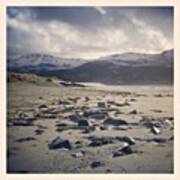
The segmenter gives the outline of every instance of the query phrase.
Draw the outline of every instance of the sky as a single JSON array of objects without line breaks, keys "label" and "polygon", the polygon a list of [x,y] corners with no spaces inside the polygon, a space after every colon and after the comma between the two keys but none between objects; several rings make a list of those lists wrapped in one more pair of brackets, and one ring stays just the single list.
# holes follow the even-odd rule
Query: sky
[{"label": "sky", "polygon": [[118,54],[127,52],[150,53],[159,53],[162,51],[173,48],[173,7],[107,7],[109,6],[101,7],[54,7],[28,7],[15,7],[9,6],[7,9],[7,48],[9,53],[17,52],[20,53],[44,53],[69,58],[83,58],[90,59],[113,54]]}]

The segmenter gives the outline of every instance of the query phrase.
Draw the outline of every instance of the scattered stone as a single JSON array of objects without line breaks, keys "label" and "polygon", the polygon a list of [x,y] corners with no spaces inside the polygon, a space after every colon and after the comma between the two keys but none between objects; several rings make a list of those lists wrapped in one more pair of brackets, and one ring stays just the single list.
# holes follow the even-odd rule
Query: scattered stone
[{"label": "scattered stone", "polygon": [[133,153],[137,153],[137,150],[133,149],[132,146],[128,145],[128,146],[123,147],[117,151],[115,152],[113,152],[113,157],[117,157],[131,154]]},{"label": "scattered stone", "polygon": [[106,103],[104,102],[99,102],[98,101],[97,106],[101,108],[106,108]]},{"label": "scattered stone", "polygon": [[108,130],[108,126],[104,125],[100,125],[99,129],[100,127],[100,130]]},{"label": "scattered stone", "polygon": [[94,109],[96,110],[93,110],[85,111],[83,115],[84,117],[98,119],[103,119],[109,114],[105,111],[99,110]]},{"label": "scattered stone", "polygon": [[125,120],[110,118],[112,117],[108,117],[104,122],[104,124],[109,124],[117,126],[122,125],[127,125],[128,124]]},{"label": "scattered stone", "polygon": [[138,100],[134,98],[133,99],[132,97],[129,101],[134,102]]},{"label": "scattered stone", "polygon": [[126,131],[130,128],[126,125],[121,125],[123,126],[116,126],[112,129],[119,130]]},{"label": "scattered stone", "polygon": [[45,131],[41,129],[36,129],[38,130],[35,130],[36,135],[40,135]]},{"label": "scattered stone", "polygon": [[89,122],[87,120],[83,119],[81,119],[80,121],[79,119],[78,126],[80,127],[84,127],[89,126]]},{"label": "scattered stone", "polygon": [[152,126],[151,131],[155,134],[160,134],[161,130],[160,132],[160,128],[159,130],[156,126]]},{"label": "scattered stone", "polygon": [[118,107],[129,106],[130,104],[126,101],[122,103],[118,103],[114,101],[108,101],[108,104],[114,105]]},{"label": "scattered stone", "polygon": [[164,138],[154,138],[150,140],[153,141],[154,141],[158,143],[166,143],[168,140]]},{"label": "scattered stone", "polygon": [[128,113],[130,114],[137,114],[137,110],[133,110]]},{"label": "scattered stone", "polygon": [[92,162],[91,166],[92,168],[96,168],[102,166],[104,166],[104,163],[99,161],[95,161],[93,162]]},{"label": "scattered stone", "polygon": [[171,136],[169,139],[169,141],[173,141],[174,140],[174,136]]},{"label": "scattered stone", "polygon": [[153,112],[160,113],[162,112],[162,110],[154,109],[152,109]]},{"label": "scattered stone", "polygon": [[100,146],[108,144],[110,144],[114,143],[114,141],[115,139],[111,137],[90,137],[89,139],[93,142],[89,143],[89,145],[87,146],[93,147]]},{"label": "scattered stone", "polygon": [[53,140],[52,141],[52,142],[48,144],[50,150],[51,149],[59,149],[61,148],[70,149],[68,150],[72,149],[72,146],[70,142],[68,141],[70,140],[64,140],[59,137],[57,137]]},{"label": "scattered stone", "polygon": [[81,116],[77,114],[73,114],[69,116],[69,119],[74,122],[79,122],[81,118]]},{"label": "scattered stone", "polygon": [[155,94],[154,96],[160,98],[164,96],[161,94]]},{"label": "scattered stone", "polygon": [[87,102],[91,99],[89,97],[85,97],[85,102]]},{"label": "scattered stone", "polygon": [[21,119],[13,121],[13,126],[34,126],[33,122],[32,121],[24,120],[19,120]]},{"label": "scattered stone", "polygon": [[136,142],[134,138],[127,136],[116,136],[116,138],[117,140],[126,142],[130,145],[132,145],[136,144]]},{"label": "scattered stone", "polygon": [[48,108],[48,106],[44,104],[41,105],[37,107],[40,109],[44,108]]},{"label": "scattered stone", "polygon": [[23,143],[21,142],[29,141],[33,141],[37,139],[33,137],[27,137],[25,138],[21,138],[16,140],[16,142]]},{"label": "scattered stone", "polygon": [[78,158],[84,156],[84,153],[80,151],[81,152],[72,153],[72,156]]},{"label": "scattered stone", "polygon": [[89,126],[82,128],[84,129],[82,133],[87,134],[92,132],[95,131],[95,127],[93,126]]}]

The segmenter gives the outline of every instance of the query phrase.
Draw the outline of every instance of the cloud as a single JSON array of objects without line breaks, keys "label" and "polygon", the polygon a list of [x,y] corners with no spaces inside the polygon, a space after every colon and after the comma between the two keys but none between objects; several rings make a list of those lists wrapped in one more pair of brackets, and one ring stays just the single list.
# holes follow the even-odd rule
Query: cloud
[{"label": "cloud", "polygon": [[107,13],[105,9],[101,7],[94,7],[100,14],[105,15]]},{"label": "cloud", "polygon": [[[67,15],[64,11],[61,15],[61,8],[59,9],[57,18],[40,18],[40,14],[41,10],[36,11],[28,8],[10,8],[7,17],[7,32],[8,38],[7,43],[9,49],[16,49],[20,52],[24,53],[39,52],[51,54],[54,54],[65,57],[82,58],[94,58],[115,53],[120,53],[132,51],[134,52],[153,53],[159,52],[173,47],[173,38],[171,36],[167,36],[161,28],[137,16],[134,10],[120,11],[119,9],[107,8],[96,7],[94,8],[88,8],[86,13],[86,8],[83,8],[83,15],[88,14],[80,24],[78,20],[81,19],[81,9],[78,9],[76,17],[72,20],[67,20]],[[90,18],[91,12],[94,16],[94,9],[99,12],[96,16],[101,16],[102,19],[95,19],[94,21]],[[68,12],[72,12],[69,8]],[[92,22],[90,24],[88,20]],[[127,13],[129,11],[132,13]],[[87,23],[87,26],[84,24]],[[85,22],[86,18],[87,22]]]}]

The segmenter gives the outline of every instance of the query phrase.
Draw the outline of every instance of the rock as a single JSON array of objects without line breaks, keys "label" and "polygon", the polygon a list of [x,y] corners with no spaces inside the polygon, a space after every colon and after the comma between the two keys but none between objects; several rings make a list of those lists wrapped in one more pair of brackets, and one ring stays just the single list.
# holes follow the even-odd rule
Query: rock
[{"label": "rock", "polygon": [[89,97],[85,97],[85,102],[87,102],[91,99]]},{"label": "rock", "polygon": [[72,153],[72,156],[78,158],[84,156],[84,153],[80,151],[81,152]]},{"label": "rock", "polygon": [[73,114],[69,116],[69,119],[74,122],[79,122],[81,118],[81,116],[77,114]]},{"label": "rock", "polygon": [[31,121],[26,120],[22,120],[18,119],[20,120],[16,120],[12,122],[13,124],[13,126],[34,126],[33,122]]},{"label": "rock", "polygon": [[137,110],[133,110],[128,113],[130,114],[137,114]]},{"label": "rock", "polygon": [[161,130],[160,132],[160,128],[159,130],[156,126],[152,126],[151,131],[155,134],[160,134]]},{"label": "rock", "polygon": [[41,129],[36,129],[38,130],[35,130],[36,135],[39,135],[43,133],[45,131]]},{"label": "rock", "polygon": [[67,127],[69,125],[65,123],[59,123],[55,125],[57,126],[55,127]]},{"label": "rock", "polygon": [[27,141],[32,141],[37,140],[33,137],[27,137],[25,138],[21,138],[17,140],[16,141],[21,143]]},{"label": "rock", "polygon": [[71,105],[71,102],[67,101],[59,100],[58,104],[61,105]]},{"label": "rock", "polygon": [[114,143],[114,138],[110,137],[90,137],[90,138],[92,142],[88,144],[90,145],[87,146],[93,147],[100,146],[108,144],[110,144]]},{"label": "rock", "polygon": [[116,136],[116,138],[117,140],[126,142],[130,145],[136,144],[136,142],[134,138],[127,136]]},{"label": "rock", "polygon": [[116,126],[112,129],[119,130],[126,131],[130,128],[126,125],[121,125],[123,126]]},{"label": "rock", "polygon": [[114,101],[108,101],[108,105],[109,104],[119,107],[128,106],[131,105],[126,101],[122,103],[118,103]]},{"label": "rock", "polygon": [[57,117],[56,114],[51,114],[45,113],[41,113],[36,116],[40,118],[51,119],[55,119]]},{"label": "rock", "polygon": [[169,141],[173,141],[174,140],[174,136],[171,136],[169,139]]},{"label": "rock", "polygon": [[104,125],[100,125],[99,129],[100,127],[100,130],[108,130],[108,126]]},{"label": "rock", "polygon": [[83,114],[84,117],[98,119],[103,119],[109,114],[105,111],[99,110],[94,109],[96,110],[93,110],[85,111]]},{"label": "rock", "polygon": [[92,168],[96,168],[101,166],[105,166],[103,165],[105,164],[99,161],[96,161],[92,162],[91,166]]},{"label": "rock", "polygon": [[99,102],[98,101],[97,106],[101,108],[106,108],[106,103],[104,102]]},{"label": "rock", "polygon": [[37,107],[40,109],[44,108],[48,108],[48,106],[44,104],[41,105]]},{"label": "rock", "polygon": [[154,138],[150,140],[153,141],[154,141],[158,143],[166,143],[168,140],[164,138]]},{"label": "rock", "polygon": [[57,137],[53,140],[52,141],[52,142],[48,144],[50,150],[51,149],[57,149],[61,148],[70,149],[68,150],[72,149],[72,146],[70,142],[68,141],[70,140],[64,140],[59,137]]},{"label": "rock", "polygon": [[83,119],[82,119],[78,121],[78,126],[80,127],[84,127],[89,126],[89,122],[87,120]]},{"label": "rock", "polygon": [[87,134],[92,132],[95,131],[95,127],[93,126],[88,126],[84,128],[82,129],[84,129],[82,133],[83,133]]},{"label": "rock", "polygon": [[104,124],[110,124],[116,126],[123,125],[127,125],[128,124],[125,120],[110,118],[112,117],[108,117],[104,122]]},{"label": "rock", "polygon": [[113,153],[113,157],[115,157],[127,155],[134,153],[137,153],[137,150],[133,149],[132,146],[128,145],[128,146],[123,147],[117,151]]}]

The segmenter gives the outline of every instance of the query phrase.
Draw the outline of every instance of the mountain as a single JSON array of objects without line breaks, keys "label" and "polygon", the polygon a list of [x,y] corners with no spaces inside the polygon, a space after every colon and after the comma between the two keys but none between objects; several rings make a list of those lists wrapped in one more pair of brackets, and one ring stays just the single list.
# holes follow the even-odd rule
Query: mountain
[{"label": "mountain", "polygon": [[[16,61],[17,65],[13,62],[14,67],[8,66],[10,71],[24,72],[28,72],[35,73],[40,75],[49,76],[55,76],[65,80],[76,82],[97,82],[114,85],[127,84],[173,84],[173,66],[174,62],[173,57],[174,52],[172,48],[172,50],[163,51],[162,53],[158,54],[152,54],[130,53],[116,54],[104,57],[90,61],[85,61],[81,59],[77,60],[73,59],[67,59],[55,58],[52,56],[47,56],[42,55],[40,60],[40,56],[34,56],[33,59],[31,54],[30,58],[28,56],[22,57]],[[27,62],[27,59],[29,59],[27,64],[23,61]]]},{"label": "mountain", "polygon": [[86,62],[82,59],[75,59],[61,58],[59,57],[46,54],[37,53],[33,53],[31,54],[19,55],[15,54],[11,55],[13,54],[8,55],[8,60],[7,58],[8,65],[8,69],[11,71],[16,70],[20,70],[24,72],[35,71],[47,70],[62,69],[68,69],[76,67]]}]

